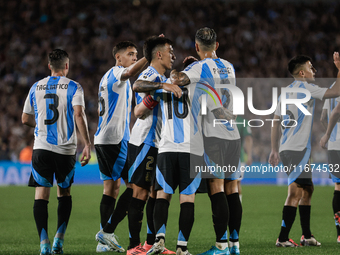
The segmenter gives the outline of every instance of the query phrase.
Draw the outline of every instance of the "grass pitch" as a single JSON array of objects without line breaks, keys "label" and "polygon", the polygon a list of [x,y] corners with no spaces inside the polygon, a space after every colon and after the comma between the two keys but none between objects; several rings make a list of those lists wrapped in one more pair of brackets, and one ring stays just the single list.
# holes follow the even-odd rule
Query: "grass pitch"
[{"label": "grass pitch", "polygon": [[[249,186],[243,185],[243,219],[240,234],[240,246],[241,254],[340,254],[340,244],[336,244],[336,232],[333,218],[332,207],[333,187],[329,186],[323,187],[315,187],[312,203],[311,228],[312,232],[323,245],[319,247],[280,248],[274,246],[280,230],[282,210],[287,192],[287,186]],[[28,187],[14,186],[0,187],[0,254],[12,255],[23,254],[39,254],[39,240],[33,216],[34,189]],[[102,186],[98,185],[89,186],[76,185],[72,186],[73,207],[70,222],[66,233],[64,247],[64,254],[75,254],[94,255],[96,246],[95,235],[99,229],[99,205],[102,194]],[[210,205],[210,201],[205,193],[196,196],[195,211],[195,221],[189,241],[189,251],[193,254],[202,253],[211,247],[215,242]],[[171,202],[166,237],[166,247],[172,250],[175,249],[178,232],[178,219],[179,211],[178,194],[175,194]],[[49,206],[49,223],[48,234],[52,242],[56,230],[57,218],[57,210],[56,187],[51,189],[51,196]],[[128,245],[127,216],[120,224],[115,232],[119,237],[119,242],[125,249]],[[298,243],[301,235],[300,221],[298,211],[297,216],[289,237]],[[146,225],[144,220],[141,236],[142,243],[146,237]]]}]

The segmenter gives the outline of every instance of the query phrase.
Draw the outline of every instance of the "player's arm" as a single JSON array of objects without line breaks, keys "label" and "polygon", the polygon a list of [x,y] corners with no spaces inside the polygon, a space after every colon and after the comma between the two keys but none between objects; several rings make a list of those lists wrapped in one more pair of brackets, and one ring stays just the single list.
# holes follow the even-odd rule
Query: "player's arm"
[{"label": "player's arm", "polygon": [[36,124],[35,120],[34,115],[29,114],[25,113],[22,113],[22,123],[30,127],[34,127],[33,128],[37,125]]},{"label": "player's arm", "polygon": [[88,129],[87,121],[84,109],[85,108],[81,105],[77,105],[73,106],[74,111],[74,115],[77,127],[84,141],[85,145],[85,146],[82,153],[81,162],[81,166],[85,166],[89,161],[91,157],[91,144]]},{"label": "player's arm", "polygon": [[232,112],[224,107],[218,107],[220,108],[213,109],[212,112],[214,115],[216,119],[225,119],[229,121],[230,120],[235,120],[237,116],[232,114]]},{"label": "player's arm", "polygon": [[274,115],[274,121],[272,122],[271,133],[271,152],[269,158],[269,163],[273,166],[279,165],[278,164],[280,160],[279,153],[279,148],[280,130],[280,116],[276,115]]},{"label": "player's arm", "polygon": [[172,83],[180,86],[184,86],[190,84],[190,80],[188,76],[184,73],[183,72],[179,72],[175,69],[171,71],[170,75],[170,79]]},{"label": "player's arm", "polygon": [[159,89],[163,89],[170,92],[174,93],[175,96],[179,98],[182,96],[182,90],[176,85],[167,83],[155,82],[148,81],[144,80],[137,80],[133,85],[133,91],[138,92],[148,92],[153,91]]},{"label": "player's arm", "polygon": [[136,75],[141,72],[144,67],[147,63],[147,61],[145,57],[143,57],[135,63],[130,66],[124,70],[121,76],[121,80],[124,81]]},{"label": "player's arm", "polygon": [[134,111],[135,116],[138,118],[142,118],[146,115],[151,111],[152,111],[155,106],[158,105],[159,102],[153,99],[151,95],[148,95],[143,98],[142,102],[135,106]]},{"label": "player's arm", "polygon": [[327,143],[329,139],[333,129],[340,117],[340,104],[337,104],[335,108],[332,111],[330,116],[329,121],[326,132],[326,134],[321,138],[320,143],[321,147],[326,149],[326,143]]},{"label": "player's arm", "polygon": [[327,109],[323,109],[321,114],[320,121],[322,125],[325,129],[326,131],[327,129],[328,124],[327,119]]},{"label": "player's arm", "polygon": [[334,98],[340,96],[340,57],[338,52],[334,52],[333,57],[334,63],[338,70],[337,79],[334,85],[326,91],[323,97],[323,99],[328,98]]},{"label": "player's arm", "polygon": [[252,163],[252,151],[253,143],[253,139],[251,135],[247,135],[246,137],[245,135],[244,142],[244,150],[247,155],[247,160],[246,164],[249,165],[253,164]]}]

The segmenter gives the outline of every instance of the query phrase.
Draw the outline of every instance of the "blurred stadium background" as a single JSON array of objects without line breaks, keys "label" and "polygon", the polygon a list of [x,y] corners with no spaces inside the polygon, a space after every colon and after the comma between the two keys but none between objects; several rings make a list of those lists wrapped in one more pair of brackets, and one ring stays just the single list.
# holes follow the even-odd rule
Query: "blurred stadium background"
[{"label": "blurred stadium background", "polygon": [[[69,52],[71,67],[69,77],[79,82],[85,90],[86,112],[92,139],[97,127],[97,101],[98,85],[103,74],[115,63],[111,53],[113,45],[122,40],[131,40],[139,46],[139,57],[142,57],[142,48],[144,40],[149,36],[162,33],[173,41],[177,59],[174,68],[181,71],[183,58],[189,55],[197,56],[194,49],[194,36],[197,29],[206,26],[213,28],[217,33],[220,46],[217,52],[218,56],[228,60],[235,66],[237,78],[288,78],[287,63],[294,55],[303,54],[311,56],[317,71],[317,77],[335,78],[336,72],[331,55],[340,48],[340,1],[300,1],[279,1],[261,0],[257,1],[187,0],[162,1],[158,0],[90,0],[56,1],[12,0],[0,2],[0,170],[0,184],[18,183],[25,184],[25,179],[29,174],[29,168],[25,165],[20,164],[20,152],[23,158],[32,146],[33,130],[21,124],[21,115],[24,101],[30,87],[36,81],[50,74],[47,65],[47,53],[56,48],[61,48]],[[253,128],[254,147],[253,152],[253,162],[266,163],[270,150],[270,124],[262,128]],[[315,163],[327,163],[326,152],[319,147],[318,143],[323,131],[319,122],[322,103],[318,101],[314,120],[312,157]],[[254,107],[258,109],[269,109],[271,105],[271,88],[259,85],[258,89],[254,88]],[[246,111],[245,118],[254,118],[250,113]],[[262,120],[270,117],[262,115]],[[80,140],[80,152],[82,147]]]}]

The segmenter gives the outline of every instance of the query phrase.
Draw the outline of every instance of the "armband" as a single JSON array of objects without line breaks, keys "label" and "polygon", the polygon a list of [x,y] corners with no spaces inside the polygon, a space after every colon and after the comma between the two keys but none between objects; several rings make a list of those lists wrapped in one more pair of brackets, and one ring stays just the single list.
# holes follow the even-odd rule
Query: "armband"
[{"label": "armband", "polygon": [[155,100],[150,96],[152,95],[149,95],[143,98],[143,104],[150,110],[152,110],[158,103],[159,102]]}]

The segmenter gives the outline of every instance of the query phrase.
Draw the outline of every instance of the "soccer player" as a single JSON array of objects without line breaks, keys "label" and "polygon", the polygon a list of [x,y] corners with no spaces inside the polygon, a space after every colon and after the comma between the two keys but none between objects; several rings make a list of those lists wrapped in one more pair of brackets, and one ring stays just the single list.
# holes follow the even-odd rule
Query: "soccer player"
[{"label": "soccer player", "polygon": [[[113,56],[116,61],[116,65],[107,71],[101,80],[99,87],[99,103],[98,107],[99,119],[98,127],[94,137],[94,141],[100,172],[100,177],[103,182],[104,189],[100,205],[101,229],[96,236],[98,243],[96,250],[100,252],[115,250],[122,252],[125,251],[118,243],[113,232],[118,224],[126,215],[132,194],[132,189],[127,181],[127,147],[130,136],[129,126],[130,122],[132,91],[129,78],[140,72],[147,62],[144,57],[137,62],[137,46],[133,43],[128,41],[124,41],[117,44],[113,49]],[[126,189],[119,199],[115,209],[115,203],[119,192],[120,182],[120,176],[126,182]],[[112,243],[112,247],[105,245],[105,241]],[[112,233],[108,235],[104,233]]]},{"label": "soccer player", "polygon": [[[153,245],[155,238],[155,233],[153,221],[153,216],[155,201],[155,193],[152,187],[155,175],[159,141],[162,122],[162,117],[159,105],[155,105],[149,108],[152,110],[144,119],[139,118],[135,123],[131,133],[131,137],[129,143],[129,163],[131,166],[129,170],[129,180],[133,189],[133,196],[129,208],[128,215],[129,223],[130,243],[128,249],[127,254],[145,254]],[[154,90],[159,88],[172,89],[176,89],[179,97],[182,91],[179,87],[174,85],[165,83],[167,79],[164,75],[166,71],[171,69],[174,61],[176,58],[172,46],[172,41],[164,37],[151,37],[146,40],[144,44],[144,55],[151,65],[141,73],[133,86],[134,91],[139,91],[136,94],[137,104],[141,103],[144,97],[149,94],[150,89]],[[147,239],[143,246],[141,246],[140,235],[143,217],[143,211],[147,200],[148,202],[146,209],[148,230]],[[145,82],[154,82],[160,84],[154,88],[148,88],[144,86]],[[166,249],[161,254],[173,254],[175,253]],[[148,195],[151,191],[151,196]]]},{"label": "soccer player", "polygon": [[[337,243],[340,243],[340,176],[337,170],[340,164],[340,157],[339,153],[340,149],[340,129],[338,123],[340,116],[340,106],[339,102],[340,98],[326,99],[324,104],[323,111],[321,117],[321,121],[324,125],[327,130],[325,135],[321,138],[320,143],[321,146],[326,149],[327,148],[326,144],[328,141],[328,151],[329,171],[332,179],[335,184],[335,188],[332,203],[336,228],[337,232]],[[327,126],[327,119],[329,120],[329,124]]]},{"label": "soccer player", "polygon": [[[65,51],[58,49],[54,49],[48,56],[48,66],[51,71],[51,75],[35,83],[31,88],[25,102],[22,117],[22,123],[31,127],[35,127],[34,138],[35,136],[32,159],[32,172],[29,181],[29,186],[35,187],[35,200],[33,209],[34,217],[40,240],[40,254],[45,255],[52,254],[63,254],[63,249],[64,237],[70,216],[72,205],[72,199],[70,194],[71,186],[73,182],[75,169],[77,140],[76,131],[76,124],[85,144],[81,160],[81,166],[86,165],[90,159],[90,150],[91,146],[84,109],[85,107],[83,90],[80,84],[66,77],[69,71],[69,59],[68,55]],[[48,235],[48,205],[50,193],[50,189],[53,185],[53,179],[54,173],[57,183],[58,211],[58,220],[57,231],[53,241],[52,251]]]},{"label": "soccer player", "polygon": [[[202,86],[210,87],[214,88],[220,99],[231,114],[232,116],[232,102],[233,98],[227,89],[216,88],[214,84],[228,84],[235,87],[235,72],[232,64],[227,61],[217,57],[216,52],[219,45],[216,40],[217,36],[214,30],[206,27],[198,30],[195,36],[195,45],[196,51],[201,60],[192,64],[181,73],[172,72],[170,77],[174,78],[174,84],[185,85],[189,81],[192,83],[196,82]],[[209,189],[209,195],[213,216],[214,228],[216,236],[216,244],[211,249],[201,254],[229,254],[227,229],[229,220],[230,235],[230,251],[234,254],[240,254],[239,247],[238,236],[241,223],[242,207],[237,189],[237,181],[235,176],[231,176],[232,172],[230,172],[225,175],[215,175],[210,177],[207,181]],[[241,143],[239,133],[235,124],[231,125],[214,125],[215,119],[226,119],[217,115],[216,112],[208,111],[207,115],[203,116],[203,129],[204,141],[205,161],[208,166],[226,166],[234,169],[235,175],[239,164]],[[230,218],[229,213],[228,203],[230,206]],[[229,116],[228,120],[232,119]]]},{"label": "soccer player", "polygon": [[[293,104],[287,104],[287,115],[281,116],[281,96],[273,119],[282,120],[285,124],[285,128],[282,127],[282,135],[279,142],[281,121],[273,121],[273,125],[271,129],[271,152],[269,158],[269,162],[273,167],[279,164],[280,157],[284,166],[289,169],[288,176],[288,195],[283,209],[281,230],[276,243],[276,247],[295,247],[298,245],[291,239],[289,239],[289,233],[295,219],[297,207],[299,205],[300,222],[302,230],[301,245],[312,246],[320,246],[320,244],[311,233],[310,226],[311,199],[313,191],[313,186],[312,177],[309,165],[309,161],[311,150],[311,144],[310,139],[312,128],[313,115],[306,115]],[[311,62],[311,58],[305,56],[299,55],[290,60],[288,64],[288,70],[295,80],[288,88],[302,88],[308,90],[311,94],[311,98],[309,102],[303,104],[307,111],[313,114],[314,112],[315,99],[319,99],[334,98],[340,96],[340,80],[338,80],[332,88],[328,89],[312,84],[316,71]],[[336,51],[333,56],[336,67],[340,70],[340,61],[339,55]],[[295,92],[284,95],[290,99],[297,99],[301,94]],[[295,126],[290,123],[293,119],[298,123]],[[338,79],[340,76],[339,70]]]}]

